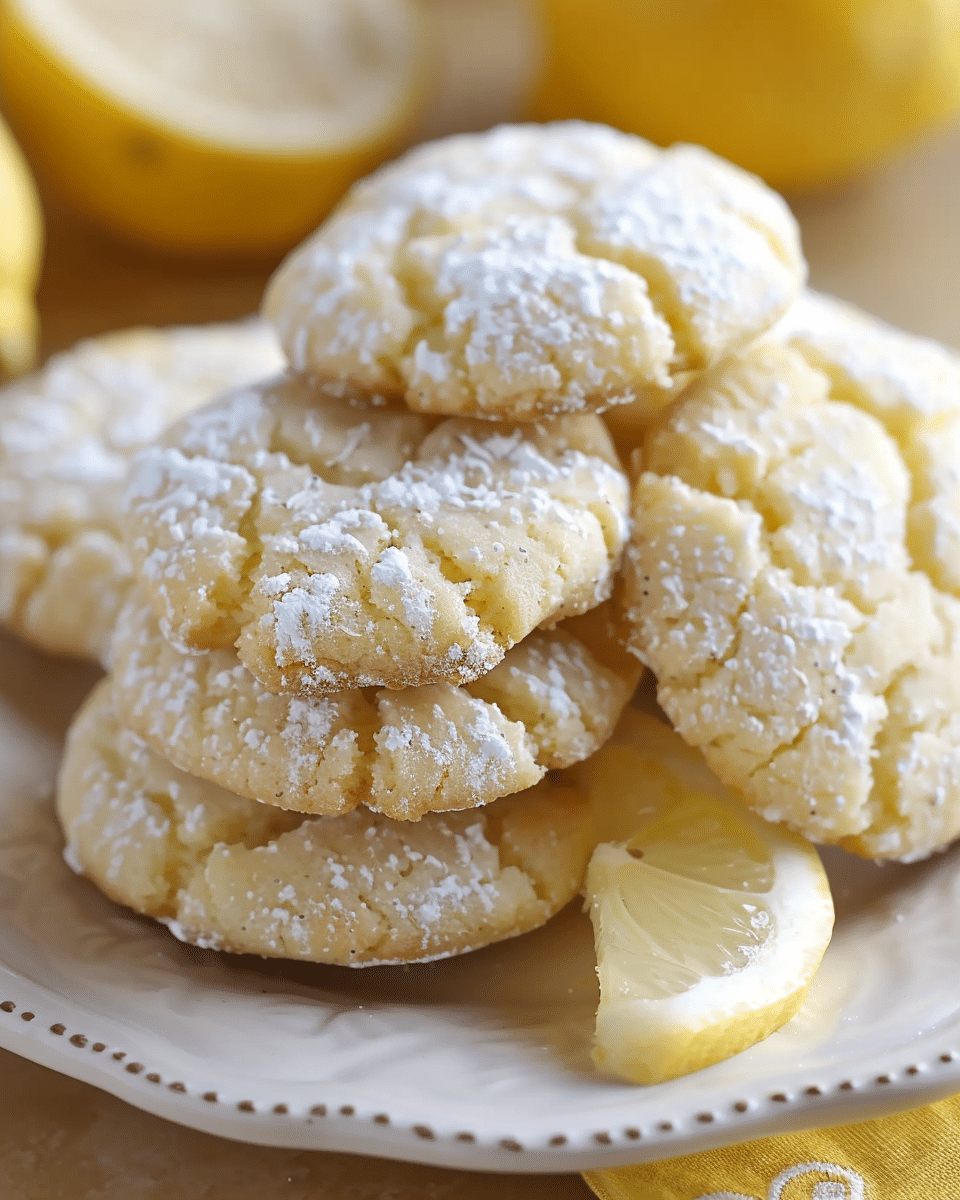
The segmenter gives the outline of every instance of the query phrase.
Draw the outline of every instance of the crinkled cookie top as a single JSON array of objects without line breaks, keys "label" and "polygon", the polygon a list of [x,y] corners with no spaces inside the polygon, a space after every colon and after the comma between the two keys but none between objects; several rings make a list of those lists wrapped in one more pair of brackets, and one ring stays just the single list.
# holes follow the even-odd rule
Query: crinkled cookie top
[{"label": "crinkled cookie top", "polygon": [[806,275],[797,229],[786,204],[760,181],[700,148],[680,145],[664,151],[640,139],[602,126],[573,122],[541,126],[505,126],[484,134],[458,136],[420,147],[354,187],[334,215],[283,264],[268,287],[263,311],[275,325],[294,370],[331,376],[396,395],[418,411],[531,419],[542,414],[594,410],[637,400],[651,410],[664,406],[678,383],[769,329],[796,296]]},{"label": "crinkled cookie top", "polygon": [[438,422],[405,409],[321,392],[302,379],[285,378],[234,393],[184,419],[134,462],[127,496],[129,549],[169,641],[186,651],[237,645],[241,661],[270,691],[320,695],[360,686],[406,687],[438,682],[466,683],[494,668],[509,648],[537,627],[590,609],[609,597],[628,528],[628,485],[601,420],[591,414],[520,426],[465,419]]},{"label": "crinkled cookie top", "polygon": [[635,498],[636,530],[628,558],[626,591],[634,652],[657,674],[659,701],[685,740],[701,748],[714,771],[768,818],[785,821],[817,840],[838,843],[872,858],[916,859],[960,835],[960,358],[939,346],[891,329],[830,301],[811,296],[769,341],[721,365],[693,387],[647,436]]},{"label": "crinkled cookie top", "polygon": [[119,606],[131,582],[131,568],[121,541],[121,497],[130,456],[152,442],[168,423],[230,387],[277,372],[283,362],[273,331],[259,320],[233,324],[164,329],[133,329],[88,340],[55,357],[39,372],[6,388],[0,396],[0,621],[49,651],[101,658]]},{"label": "crinkled cookie top", "polygon": [[347,965],[424,961],[467,951],[540,926],[577,894],[592,846],[590,807],[585,797],[556,776],[477,811],[428,814],[416,822],[397,823],[364,807],[335,818],[304,816],[238,796],[177,770],[117,721],[107,680],[102,682],[83,706],[69,733],[56,804],[67,842],[65,858],[113,899],[164,922],[178,938],[206,948]]},{"label": "crinkled cookie top", "polygon": [[287,809],[333,816],[349,812],[361,804],[397,820],[419,820],[425,813],[477,807],[536,784],[549,771],[587,759],[610,735],[643,670],[632,656],[624,655],[613,630],[610,602],[549,632],[535,632],[513,647],[495,669],[465,687],[444,683],[404,689],[349,689],[328,697],[279,696],[267,691],[240,663],[231,648],[190,655],[179,653],[162,637],[151,609],[135,591],[120,617],[112,648],[114,700],[125,724],[176,766],[244,796]]}]

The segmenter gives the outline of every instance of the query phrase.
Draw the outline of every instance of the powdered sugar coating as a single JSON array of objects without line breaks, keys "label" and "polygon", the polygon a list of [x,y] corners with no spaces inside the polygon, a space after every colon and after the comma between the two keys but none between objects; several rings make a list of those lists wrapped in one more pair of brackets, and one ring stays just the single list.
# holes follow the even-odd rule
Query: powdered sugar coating
[{"label": "powdered sugar coating", "polygon": [[551,413],[592,410],[635,401],[653,411],[668,402],[677,380],[742,346],[775,322],[796,295],[806,274],[796,226],[784,202],[755,178],[693,146],[661,150],[641,139],[601,126],[572,122],[541,126],[509,126],[423,145],[354,187],[335,214],[281,266],[265,293],[264,312],[275,325],[294,370],[335,376],[399,396],[420,411],[529,418]]},{"label": "powdered sugar coating", "polygon": [[112,653],[114,698],[125,724],[180,768],[242,795],[287,809],[329,815],[346,813],[361,804],[398,820],[418,820],[427,812],[473,808],[534,785],[551,769],[563,768],[590,756],[611,733],[640,676],[640,665],[625,655],[607,626],[611,619],[609,602],[575,622],[580,636],[561,627],[548,633],[533,633],[509,651],[495,670],[463,688],[444,683],[400,690],[354,689],[319,698],[277,696],[264,689],[229,648],[196,655],[182,655],[161,636],[150,607],[135,593],[119,620]]},{"label": "powdered sugar coating", "polygon": [[628,527],[628,485],[601,420],[589,415],[519,426],[465,419],[440,422],[397,407],[325,393],[300,378],[285,379],[233,393],[184,420],[134,462],[127,496],[129,548],[169,641],[187,652],[236,645],[243,664],[271,691],[318,695],[364,686],[408,687],[437,682],[465,683],[494,668],[506,650],[538,626],[587,610],[609,597]]},{"label": "powdered sugar coating", "polygon": [[955,562],[946,553],[959,526],[952,432],[960,418],[960,358],[813,298],[808,302],[825,322],[817,334],[808,319],[721,366],[693,387],[645,439],[635,499],[636,534],[627,559],[626,592],[634,652],[657,674],[659,701],[685,740],[701,748],[711,768],[765,817],[786,821],[809,836],[876,858],[916,859],[960,835],[960,601]]},{"label": "powdered sugar coating", "polygon": [[132,575],[120,532],[121,498],[129,459],[136,451],[151,443],[168,423],[229,387],[278,371],[282,356],[270,328],[258,320],[229,324],[159,330],[134,329],[90,339],[53,358],[39,373],[6,388],[0,396],[0,621],[47,650],[100,659]]},{"label": "powdered sugar coating", "polygon": [[807,291],[768,336],[788,343],[831,378],[833,394],[876,416],[900,442],[912,481],[912,497],[909,515],[909,549],[916,566],[926,572],[938,587],[960,596],[960,354],[935,341],[906,334],[830,297]]},{"label": "powdered sugar coating", "polygon": [[305,816],[246,799],[178,771],[117,723],[106,680],[83,706],[70,732],[58,792],[58,811],[67,839],[66,858],[115,900],[165,922],[179,938],[207,948],[348,965],[424,961],[466,951],[537,927],[576,895],[590,850],[589,806],[585,798],[557,779],[474,812],[427,815],[416,823],[398,823],[363,808],[336,818]]}]

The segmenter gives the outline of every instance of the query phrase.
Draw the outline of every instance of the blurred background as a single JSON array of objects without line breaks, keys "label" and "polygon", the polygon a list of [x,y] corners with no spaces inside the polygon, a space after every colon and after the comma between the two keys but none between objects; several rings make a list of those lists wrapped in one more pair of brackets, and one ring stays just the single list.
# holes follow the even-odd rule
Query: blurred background
[{"label": "blurred background", "polygon": [[[786,193],[803,226],[814,282],[915,331],[960,342],[960,300],[947,272],[960,265],[955,234],[960,197],[960,0],[449,0],[1,0],[0,71],[4,110],[40,189],[47,246],[39,286],[41,356],[91,333],[128,324],[226,318],[253,310],[273,265],[320,221],[355,178],[417,141],[509,120],[577,117],[609,123],[659,142],[696,141],[734,160]],[[27,302],[40,268],[40,222],[13,147],[0,148],[3,224],[0,236],[1,318],[11,373],[27,364],[35,331]]]}]

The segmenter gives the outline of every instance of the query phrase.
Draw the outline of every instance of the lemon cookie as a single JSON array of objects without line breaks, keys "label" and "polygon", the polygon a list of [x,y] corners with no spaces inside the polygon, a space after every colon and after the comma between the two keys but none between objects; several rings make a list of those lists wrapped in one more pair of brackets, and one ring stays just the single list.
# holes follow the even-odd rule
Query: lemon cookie
[{"label": "lemon cookie", "polygon": [[642,401],[650,410],[663,406],[677,383],[772,326],[801,288],[805,273],[796,224],[783,201],[752,176],[694,146],[667,149],[602,126],[573,122],[499,128],[484,134],[458,136],[420,147],[353,188],[334,215],[282,265],[266,291],[264,312],[274,322],[294,370],[338,377],[405,398],[409,406],[422,411],[524,418]]},{"label": "lemon cookie", "polygon": [[66,860],[115,900],[166,923],[180,939],[208,948],[349,965],[432,960],[472,949],[537,927],[575,896],[589,855],[589,805],[582,795],[556,780],[468,813],[432,814],[415,823],[397,823],[363,808],[339,817],[304,816],[242,798],[178,771],[118,724],[105,680],[85,703],[70,732],[59,785],[58,810],[67,838]]},{"label": "lemon cookie", "polygon": [[348,812],[362,803],[397,820],[417,820],[427,812],[473,808],[535,784],[550,770],[586,759],[608,738],[639,679],[640,668],[607,631],[610,603],[555,631],[531,634],[511,650],[494,670],[464,687],[443,683],[398,690],[354,689],[315,699],[271,694],[242,666],[231,648],[192,656],[180,653],[161,636],[150,607],[135,594],[119,619],[112,650],[115,705],[127,725],[180,768],[242,795],[297,811],[331,815]]},{"label": "lemon cookie", "polygon": [[912,499],[908,516],[909,550],[915,562],[941,588],[960,596],[960,354],[933,340],[910,335],[829,296],[807,290],[769,336],[795,347],[810,363],[831,377],[833,394],[876,416],[902,444],[912,479]]},{"label": "lemon cookie", "polygon": [[701,748],[712,769],[766,817],[787,822],[813,838],[877,858],[917,859],[960,834],[960,582],[954,549],[960,532],[957,462],[960,458],[960,357],[835,308],[829,315],[829,336],[813,336],[807,319],[782,332],[791,346],[770,341],[724,363],[693,386],[646,438],[635,496],[636,535],[629,554],[625,592],[634,650],[657,674],[659,701],[686,741]]},{"label": "lemon cookie", "polygon": [[407,687],[436,682],[467,683],[493,668],[509,648],[539,625],[588,610],[609,596],[627,532],[628,485],[601,419],[588,414],[521,426],[465,419],[434,420],[397,407],[324,393],[298,377],[237,391],[186,417],[134,462],[128,494],[129,547],[167,638],[180,649],[194,651],[236,645],[242,662],[270,691],[320,695],[358,686]]},{"label": "lemon cookie", "polygon": [[46,650],[94,658],[102,655],[119,606],[132,578],[120,531],[121,498],[129,457],[154,439],[165,425],[228,387],[280,370],[281,355],[271,330],[258,320],[234,324],[160,330],[134,329],[92,339],[54,357],[40,372],[5,389],[0,400],[0,621]]}]

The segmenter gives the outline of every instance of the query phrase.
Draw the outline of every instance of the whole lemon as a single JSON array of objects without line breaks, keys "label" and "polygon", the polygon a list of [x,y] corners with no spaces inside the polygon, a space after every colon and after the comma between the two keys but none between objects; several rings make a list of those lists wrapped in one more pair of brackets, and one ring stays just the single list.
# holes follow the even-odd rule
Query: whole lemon
[{"label": "whole lemon", "polygon": [[920,131],[960,109],[960,0],[539,0],[545,36],[545,70],[532,108],[540,120],[575,116],[606,122],[663,144],[695,141],[759,174],[772,185],[788,191],[830,181],[875,162]]},{"label": "whole lemon", "polygon": [[10,119],[39,172],[79,209],[117,235],[163,250],[215,256],[275,255],[312,230],[352,182],[393,150],[419,111],[425,75],[426,23],[418,0],[273,0],[268,4],[218,0],[5,0],[0,11],[0,67]]},{"label": "whole lemon", "polygon": [[27,370],[33,365],[36,349],[37,323],[34,295],[41,264],[42,220],[40,207],[30,174],[17,146],[5,124],[0,121],[0,382]]}]

